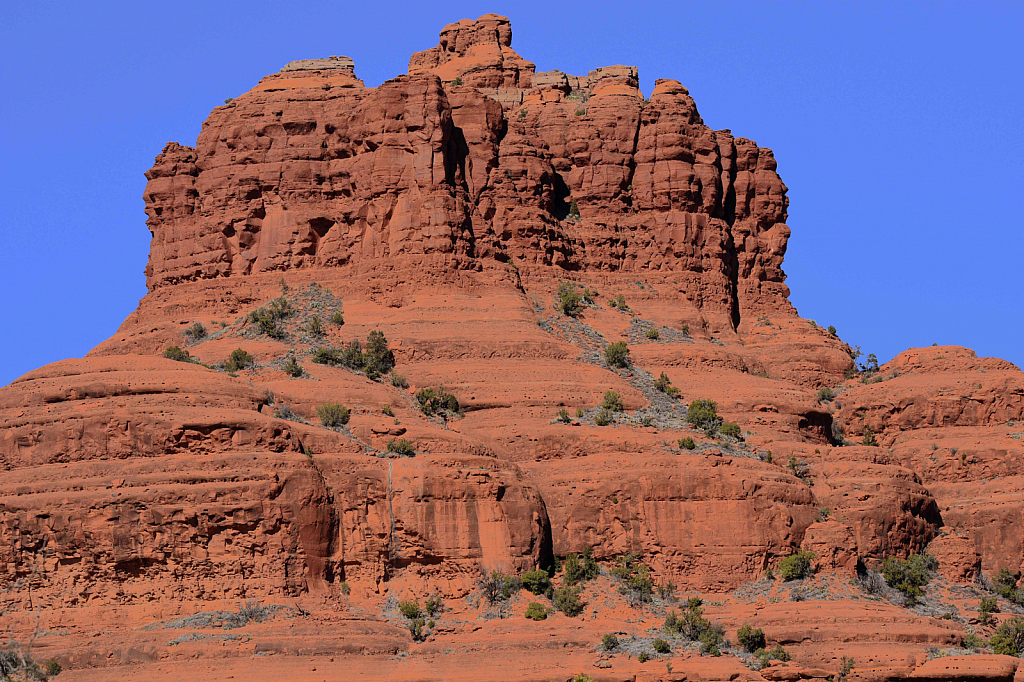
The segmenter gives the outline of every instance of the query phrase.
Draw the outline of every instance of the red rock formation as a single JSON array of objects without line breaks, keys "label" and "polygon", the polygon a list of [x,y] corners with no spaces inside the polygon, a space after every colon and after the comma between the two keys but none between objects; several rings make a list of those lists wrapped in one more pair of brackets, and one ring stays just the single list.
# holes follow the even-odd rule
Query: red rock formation
[{"label": "red rock formation", "polygon": [[[489,15],[445,26],[437,46],[412,56],[407,74],[366,89],[347,56],[294,61],[209,115],[194,148],[169,142],[146,175],[145,201],[152,241],[145,297],[119,330],[86,358],[41,367],[0,390],[0,608],[20,634],[34,632],[33,613],[64,634],[43,644],[72,668],[141,664],[147,677],[161,679],[163,659],[186,659],[246,656],[247,674],[284,678],[303,675],[255,652],[309,656],[340,678],[483,679],[499,668],[511,679],[563,679],[596,665],[608,679],[821,679],[838,676],[845,656],[857,658],[860,679],[952,678],[966,665],[984,679],[1004,679],[1017,669],[1007,659],[978,656],[926,662],[928,649],[959,645],[967,632],[990,635],[993,626],[969,618],[978,596],[951,584],[1022,566],[1024,375],[1013,365],[956,347],[913,349],[875,371],[856,371],[848,345],[795,314],[784,281],[788,200],[772,151],[704,124],[685,86],[663,78],[645,100],[635,66],[606,66],[580,76],[536,70],[513,50],[508,19]],[[672,658],[643,663],[634,658],[672,605],[629,606],[617,577],[584,584],[585,620],[557,613],[540,623],[525,620],[526,594],[494,607],[480,601],[480,571],[522,572],[587,548],[608,568],[629,553],[642,558],[663,590],[712,593],[706,613],[733,634],[743,624],[763,625],[770,641],[791,647],[797,660],[760,669],[749,658],[710,658],[674,639]],[[885,559],[926,549],[941,561],[924,608],[905,610],[852,579]],[[404,382],[314,362],[315,348],[364,341],[375,330],[385,334]],[[295,620],[246,625],[246,640],[227,639],[206,621],[167,619],[236,604],[257,597],[294,610]],[[410,642],[394,601],[443,594],[448,610],[432,614],[428,642]],[[714,438],[687,425],[685,404],[698,397],[712,400],[743,437]],[[450,420],[422,413],[415,391],[442,386],[457,395],[463,414]],[[818,576],[793,583],[769,577],[782,558],[800,549],[812,551]],[[269,335],[248,315],[280,295],[290,310]],[[594,653],[606,633],[637,634],[629,658]],[[589,292],[578,315],[564,315],[557,289],[568,281]],[[345,428],[322,427],[316,409],[337,401],[352,409]],[[603,358],[608,342],[628,342],[631,367],[615,370]],[[606,427],[597,420],[607,390],[616,392],[623,408]],[[228,373],[222,362],[238,347],[253,355],[253,365]],[[210,662],[209,680],[235,674],[239,664]],[[160,358],[168,346],[185,346],[193,363]],[[458,674],[433,657],[455,647]],[[658,391],[662,373],[682,395]],[[110,630],[94,631],[95,619],[114,620]],[[183,334],[199,321],[207,335]]]}]

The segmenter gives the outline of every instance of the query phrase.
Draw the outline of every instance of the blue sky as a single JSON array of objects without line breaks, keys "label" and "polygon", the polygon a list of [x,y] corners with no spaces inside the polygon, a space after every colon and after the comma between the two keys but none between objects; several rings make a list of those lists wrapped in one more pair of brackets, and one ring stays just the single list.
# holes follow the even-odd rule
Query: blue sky
[{"label": "blue sky", "polygon": [[0,386],[45,363],[82,355],[111,334],[142,298],[149,237],[143,207],[144,172],[169,139],[191,145],[210,110],[293,59],[342,54],[354,57],[357,74],[372,86],[406,70],[410,53],[433,46],[443,24],[493,11],[512,17],[514,48],[542,69],[581,73],[610,63],[636,64],[646,94],[657,77],[677,78],[689,88],[706,122],[774,149],[789,194],[792,235],[785,265],[793,301],[802,315],[837,327],[842,338],[886,360],[909,346],[959,344],[1024,365],[1024,232],[1021,228],[1024,193],[1024,3],[604,3],[598,2],[294,3],[248,2],[174,2],[10,3],[0,23],[0,93],[0,175],[4,197],[0,228],[6,332],[0,336]]}]

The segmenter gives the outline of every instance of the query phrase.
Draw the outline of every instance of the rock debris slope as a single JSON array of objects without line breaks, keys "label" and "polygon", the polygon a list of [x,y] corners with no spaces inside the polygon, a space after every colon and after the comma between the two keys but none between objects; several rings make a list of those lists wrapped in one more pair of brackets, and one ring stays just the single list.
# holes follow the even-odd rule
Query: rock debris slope
[{"label": "rock debris slope", "polygon": [[[1017,659],[986,655],[927,662],[929,649],[962,646],[966,634],[990,635],[996,624],[969,620],[988,575],[1020,572],[1024,547],[1024,376],[1014,365],[957,347],[910,349],[882,367],[856,364],[856,353],[834,333],[796,315],[784,281],[788,200],[772,150],[704,123],[685,86],[663,78],[645,99],[635,66],[605,66],[582,76],[540,71],[513,50],[509,20],[487,15],[445,26],[437,46],[411,56],[408,73],[367,89],[347,56],[294,61],[211,113],[194,147],[169,142],[146,174],[145,202],[152,242],[146,276],[149,292],[113,337],[82,359],[49,364],[0,389],[0,614],[83,679],[173,675],[171,663],[186,656],[209,660],[208,680],[254,665],[279,678],[306,679],[254,654],[298,654],[340,677],[452,679],[432,656],[459,646],[464,679],[492,679],[491,660],[507,660],[507,679],[550,679],[586,671],[597,679],[797,679],[840,675],[843,655],[860,660],[853,677],[949,679],[956,660],[985,679],[1013,678]],[[762,668],[736,652],[717,659],[676,643],[669,667],[594,649],[609,630],[638,643],[661,626],[670,597],[631,607],[608,576],[587,585],[582,619],[555,612],[544,624],[522,618],[528,600],[517,596],[494,612],[479,601],[480,570],[519,574],[589,549],[606,570],[630,553],[645,562],[658,585],[706,597],[708,609],[734,643],[738,626],[750,622],[793,651],[794,662]],[[863,587],[883,560],[925,551],[940,559],[927,607],[908,609]],[[276,605],[272,621],[229,636],[193,618],[180,640],[161,634],[169,616],[209,611],[245,599]],[[411,641],[394,600],[437,594],[452,614],[427,626],[427,642]],[[367,345],[371,332],[382,332],[396,363],[379,373],[341,356],[352,340]],[[737,431],[717,436],[688,425],[686,405],[707,398]],[[789,585],[776,576],[781,558],[810,549],[818,577]],[[460,411],[425,412],[420,389],[451,392]],[[348,422],[328,429],[317,410],[330,402],[348,406]],[[620,340],[629,345],[629,366],[610,366],[605,350]],[[616,391],[622,410],[603,410],[607,391]],[[166,357],[169,346],[184,348],[188,363]],[[237,348],[253,361],[223,366]],[[567,287],[582,299],[566,315]],[[388,662],[396,652],[408,658],[409,671]]]}]

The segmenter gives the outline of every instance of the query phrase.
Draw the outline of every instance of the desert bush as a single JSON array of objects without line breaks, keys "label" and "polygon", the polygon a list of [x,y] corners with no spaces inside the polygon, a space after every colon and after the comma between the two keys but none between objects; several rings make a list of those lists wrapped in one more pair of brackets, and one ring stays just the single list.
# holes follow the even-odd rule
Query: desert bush
[{"label": "desert bush", "polygon": [[576,412],[576,417],[581,419],[584,415],[584,411],[581,407],[577,407]]},{"label": "desert bush", "polygon": [[463,85],[463,80],[461,77],[457,77],[451,81],[451,85],[454,86],[459,86]]},{"label": "desert bush", "polygon": [[652,340],[656,340],[660,338],[660,333],[656,328],[652,328],[646,331],[646,337]]},{"label": "desert bush", "polygon": [[1019,604],[1023,601],[1021,593],[1017,588],[1018,575],[1004,567],[998,571],[992,582],[994,591],[1000,596],[1008,600]]},{"label": "desert bush", "polygon": [[571,554],[566,557],[564,564],[564,577],[567,584],[572,585],[591,580],[597,577],[600,572],[600,568],[593,556],[593,552],[591,547],[585,547],[582,553],[578,554]]},{"label": "desert bush", "polygon": [[675,398],[679,396],[680,390],[676,387],[672,386],[669,377],[662,371],[659,378],[655,383],[655,388],[661,392],[664,393],[670,397]]},{"label": "desert bush", "polygon": [[613,411],[623,411],[623,406],[620,396],[615,390],[607,390],[604,395],[602,406],[605,409]]},{"label": "desert bush", "polygon": [[538,602],[530,602],[525,612],[525,617],[535,621],[541,621],[546,619],[548,615],[547,610],[544,605]]},{"label": "desert bush", "polygon": [[533,594],[538,595],[543,594],[549,590],[551,586],[550,578],[547,572],[541,569],[536,569],[523,573],[521,578],[522,586]]},{"label": "desert bush", "polygon": [[575,617],[582,613],[585,605],[581,598],[581,590],[577,587],[564,586],[553,591],[552,600],[557,609],[563,612],[566,616]]},{"label": "desert bush", "polygon": [[303,376],[303,368],[298,363],[294,355],[290,355],[283,369],[286,374],[297,378]]},{"label": "desert bush", "polygon": [[332,314],[331,321],[332,323],[338,326],[344,325],[344,316],[342,310],[337,310]]},{"label": "desert bush", "polygon": [[720,435],[731,437],[738,440],[742,440],[741,428],[738,424],[731,422],[726,422],[721,425],[720,430]]},{"label": "desert bush", "polygon": [[421,642],[426,639],[426,635],[424,632],[424,628],[426,624],[424,618],[420,617],[409,620],[407,627],[413,640],[414,641]]},{"label": "desert bush", "polygon": [[770,649],[760,649],[754,652],[755,657],[757,657],[759,663],[762,668],[768,665],[771,660],[777,660],[783,662],[789,661],[792,657],[781,645],[777,644]]},{"label": "desert bush", "polygon": [[602,409],[595,417],[595,424],[598,426],[606,426],[612,423],[614,419],[613,413],[607,409]]},{"label": "desert bush", "polygon": [[809,468],[806,462],[797,460],[796,457],[791,455],[787,466],[793,474],[793,475],[802,480],[805,480],[809,474]]},{"label": "desert bush", "polygon": [[387,416],[394,417],[394,413],[393,409],[390,404],[384,404],[381,409],[383,414]]},{"label": "desert bush", "polygon": [[[573,220],[578,222],[581,216],[576,200],[572,199],[570,203],[568,214]],[[577,110],[576,115],[581,115],[580,110]]]},{"label": "desert bush", "polygon": [[1000,624],[991,638],[989,644],[994,654],[999,654],[1017,657],[1024,655],[1024,618],[1017,616]]},{"label": "desert bush", "polygon": [[282,339],[285,335],[284,330],[277,323],[294,313],[287,298],[282,296],[272,301],[267,305],[251,312],[248,317],[249,322],[255,326],[258,332],[275,339]]},{"label": "desert bush", "polygon": [[254,360],[250,354],[240,348],[232,351],[225,364],[226,371],[231,372],[236,372],[253,366]]},{"label": "desert bush", "polygon": [[695,449],[696,445],[695,440],[691,437],[688,436],[683,438],[678,439],[678,444],[681,449],[691,450]]},{"label": "desert bush", "polygon": [[865,426],[863,432],[863,438],[862,445],[869,446],[878,446],[874,433],[870,426]]},{"label": "desert bush", "polygon": [[395,374],[391,374],[391,382],[392,386],[402,389],[407,389],[409,385],[405,377],[401,375]]},{"label": "desert bush", "polygon": [[888,557],[883,561],[881,573],[888,585],[902,594],[907,599],[908,605],[914,605],[923,594],[922,588],[930,581],[932,571],[937,570],[938,562],[933,556],[926,554],[915,554],[904,560],[894,557]]},{"label": "desert bush", "polygon": [[557,292],[559,302],[559,306],[563,314],[571,317],[575,317],[581,312],[582,308],[583,298],[574,283],[569,282],[565,282],[559,285]]},{"label": "desert bush", "polygon": [[817,394],[817,398],[818,402],[822,403],[826,403],[830,402],[835,399],[836,393],[830,388],[826,387],[822,387]]},{"label": "desert bush", "polygon": [[306,328],[308,333],[318,337],[324,335],[324,329],[322,321],[319,316],[314,316],[309,321]]},{"label": "desert bush", "polygon": [[627,344],[622,341],[609,344],[605,350],[605,357],[607,362],[611,367],[626,368],[630,365],[629,350]]},{"label": "desert bush", "polygon": [[798,551],[783,559],[779,562],[777,570],[780,577],[785,581],[789,581],[809,577],[812,573],[811,561],[816,557],[813,552],[802,550]]},{"label": "desert bush", "polygon": [[201,322],[196,321],[184,331],[184,335],[190,340],[194,342],[205,338],[207,334],[207,330]]},{"label": "desert bush", "polygon": [[318,347],[314,348],[311,358],[314,363],[324,365],[335,366],[341,363],[342,350],[328,346],[326,347]]},{"label": "desert bush", "polygon": [[386,445],[387,452],[402,456],[406,456],[411,457],[415,455],[415,449],[413,445],[408,439],[401,438],[399,439],[390,439]]},{"label": "desert bush", "polygon": [[619,591],[626,596],[628,602],[633,606],[643,603],[647,603],[652,600],[654,584],[651,576],[649,567],[644,564],[637,555],[631,553],[618,557],[616,565],[610,571],[611,575],[623,581]]},{"label": "desert bush", "polygon": [[618,648],[619,644],[619,641],[616,635],[612,633],[607,633],[602,638],[601,646],[604,651],[612,651]]},{"label": "desert bush", "polygon": [[616,299],[616,306],[618,309],[627,311],[631,309],[629,307],[627,304],[623,294],[619,293]]},{"label": "desert bush", "polygon": [[402,600],[398,606],[400,611],[405,618],[412,619],[419,618],[422,614],[421,608],[417,600]]},{"label": "desert bush", "polygon": [[426,600],[425,609],[429,616],[433,617],[444,610],[443,601],[442,597],[439,595],[433,595]]},{"label": "desert bush", "polygon": [[762,629],[753,627],[745,623],[737,632],[737,639],[739,643],[747,652],[752,653],[760,649],[764,649],[766,645],[766,641],[764,633]]},{"label": "desert bush", "polygon": [[450,416],[458,413],[460,409],[459,403],[456,397],[452,394],[446,391],[443,385],[439,389],[427,388],[422,388],[416,392],[415,397],[423,413],[429,415],[433,415]]},{"label": "desert bush", "polygon": [[373,378],[386,374],[395,366],[394,354],[390,349],[383,333],[379,331],[371,331],[368,335],[365,354],[365,366],[367,375]]},{"label": "desert bush", "polygon": [[962,647],[968,649],[974,649],[986,647],[990,644],[988,642],[974,633],[967,633],[962,637],[961,644]]},{"label": "desert bush", "polygon": [[481,580],[480,584],[480,588],[487,601],[492,604],[497,602],[509,600],[521,587],[521,582],[518,577],[511,575],[507,575],[499,570],[494,570],[489,575],[485,575]]},{"label": "desert bush", "polygon": [[163,353],[164,358],[182,362],[193,362],[189,352],[177,346],[169,346]]},{"label": "desert bush", "polygon": [[571,423],[571,418],[568,412],[565,408],[561,408],[559,412],[558,418],[557,418],[559,422],[566,423]]},{"label": "desert bush", "polygon": [[317,413],[322,425],[329,428],[337,428],[345,425],[349,422],[350,416],[350,412],[348,408],[338,403],[326,403],[316,408]]},{"label": "desert bush", "polygon": [[659,654],[666,654],[671,652],[671,648],[669,644],[665,639],[658,638],[653,641],[652,645],[655,652]]},{"label": "desert bush", "polygon": [[687,422],[696,428],[701,430],[710,436],[714,436],[722,423],[722,419],[717,414],[717,402],[706,399],[698,399],[690,402],[687,413]]},{"label": "desert bush", "polygon": [[999,612],[998,600],[994,595],[980,598],[979,608],[979,612],[988,613],[994,613]]}]

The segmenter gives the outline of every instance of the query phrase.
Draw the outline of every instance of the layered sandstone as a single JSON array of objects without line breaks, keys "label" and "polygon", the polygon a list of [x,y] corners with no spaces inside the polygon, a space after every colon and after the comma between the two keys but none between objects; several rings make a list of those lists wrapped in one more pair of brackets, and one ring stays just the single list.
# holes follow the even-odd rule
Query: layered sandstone
[{"label": "layered sandstone", "polygon": [[[194,146],[169,142],[146,174],[145,202],[152,239],[145,298],[114,335],[86,357],[47,365],[0,390],[0,607],[21,634],[35,632],[36,614],[60,635],[42,644],[84,679],[101,679],[107,665],[159,679],[185,660],[204,659],[214,680],[254,666],[270,677],[448,679],[553,679],[588,670],[595,679],[821,679],[838,676],[844,655],[857,659],[859,679],[950,679],[965,665],[984,679],[1011,678],[1017,668],[1005,658],[959,655],[940,665],[929,653],[995,627],[970,620],[980,595],[964,586],[1000,568],[1022,568],[1024,375],[1012,364],[953,346],[909,350],[876,371],[856,371],[850,346],[794,311],[785,282],[788,198],[772,152],[726,130],[710,130],[683,84],[662,78],[645,99],[635,66],[605,66],[581,76],[537,70],[513,50],[508,18],[486,15],[445,26],[437,46],[411,56],[408,73],[368,89],[347,57],[295,60],[210,114]],[[669,601],[631,607],[607,574],[584,588],[584,617],[526,621],[526,593],[494,611],[480,601],[480,571],[522,572],[589,547],[607,569],[626,553],[641,556],[660,585],[708,597],[707,612],[733,638],[741,624],[755,624],[794,653],[795,661],[756,671],[737,653],[713,659],[685,646],[651,662],[595,652],[602,635],[659,633]],[[867,592],[854,577],[888,558],[928,550],[941,561],[927,607],[911,611]],[[375,330],[386,335],[404,383],[313,362],[315,348],[365,340]],[[236,606],[240,599],[261,599],[281,607],[268,622],[247,625],[242,638],[174,617]],[[448,600],[426,642],[411,642],[394,600],[434,595]],[[686,403],[710,398],[743,438],[711,438],[686,424]],[[452,420],[422,414],[414,392],[443,386],[458,396],[462,412]],[[792,584],[770,577],[781,559],[801,548],[814,552],[817,577]],[[247,315],[280,296],[290,303],[278,335],[262,334]],[[556,290],[566,281],[596,293],[577,317],[563,315]],[[345,427],[322,427],[316,409],[336,401],[352,409]],[[616,370],[603,360],[608,342],[628,342],[632,366]],[[624,405],[611,425],[599,427],[596,417],[609,389]],[[222,362],[238,347],[253,355],[254,366],[227,373]],[[270,659],[276,653],[311,662],[308,676]],[[168,346],[184,346],[195,363],[162,358]],[[674,399],[654,386],[663,372],[682,393]],[[416,455],[396,457],[388,442],[407,438]],[[458,672],[438,662],[457,649]],[[184,334],[198,321],[208,330],[200,339]],[[294,356],[299,376],[284,371]]]}]

